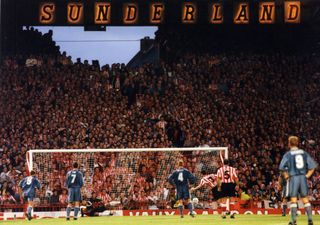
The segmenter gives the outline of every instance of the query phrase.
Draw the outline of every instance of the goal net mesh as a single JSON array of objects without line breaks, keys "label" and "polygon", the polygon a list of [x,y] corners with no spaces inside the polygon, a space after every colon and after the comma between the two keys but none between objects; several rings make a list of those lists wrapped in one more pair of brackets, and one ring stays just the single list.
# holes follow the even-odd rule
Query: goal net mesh
[{"label": "goal net mesh", "polygon": [[[42,184],[43,188],[38,195],[42,203],[60,203],[65,204],[67,200],[66,197],[67,190],[64,185],[67,171],[72,169],[73,162],[78,162],[80,171],[84,174],[84,186],[82,190],[83,199],[88,198],[96,197],[101,199],[107,207],[117,209],[157,209],[174,208],[175,198],[175,189],[168,183],[167,178],[176,168],[178,160],[182,159],[185,163],[185,167],[197,177],[196,185],[199,184],[203,171],[214,173],[221,164],[221,155],[227,156],[227,148],[215,148],[172,149],[133,150],[135,149],[111,150],[30,150],[28,156],[28,162],[29,170],[34,170]],[[209,188],[201,188],[191,196],[197,197],[205,208],[210,204],[212,196]]]}]

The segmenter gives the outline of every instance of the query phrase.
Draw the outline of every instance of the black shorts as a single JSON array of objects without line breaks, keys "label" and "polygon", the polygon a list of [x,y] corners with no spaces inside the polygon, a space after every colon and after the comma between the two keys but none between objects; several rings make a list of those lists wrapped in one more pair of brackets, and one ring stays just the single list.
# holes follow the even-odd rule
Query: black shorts
[{"label": "black shorts", "polygon": [[236,196],[236,192],[235,190],[236,184],[234,183],[222,183],[221,190],[222,194],[221,192],[221,197],[234,197]]},{"label": "black shorts", "polygon": [[213,199],[212,200],[216,201],[217,200],[221,198],[222,198],[222,191],[218,191],[218,187],[217,186],[213,188],[212,187],[212,191]]}]

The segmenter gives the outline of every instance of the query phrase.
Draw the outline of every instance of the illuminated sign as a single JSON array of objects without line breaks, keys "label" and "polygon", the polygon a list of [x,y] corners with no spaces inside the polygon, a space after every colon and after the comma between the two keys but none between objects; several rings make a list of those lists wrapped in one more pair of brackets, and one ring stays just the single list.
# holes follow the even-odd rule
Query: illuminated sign
[{"label": "illuminated sign", "polygon": [[286,1],[284,4],[284,12],[285,22],[288,23],[300,23],[301,11],[300,5],[300,1]]},{"label": "illuminated sign", "polygon": [[183,3],[182,8],[182,23],[187,24],[189,23],[190,24],[196,23],[197,17],[197,6],[193,3],[189,3]]},{"label": "illuminated sign", "polygon": [[249,4],[247,3],[241,3],[237,4],[234,4],[234,23],[237,24],[248,24],[249,22]]},{"label": "illuminated sign", "polygon": [[124,4],[123,9],[123,23],[126,24],[136,24],[138,20],[139,13],[139,9],[137,4],[133,3],[126,3],[128,4]]},{"label": "illuminated sign", "polygon": [[[197,4],[195,0],[191,1],[185,1],[180,3],[157,0],[142,3],[138,1],[132,2],[109,0],[105,2],[101,0],[94,2],[86,3],[78,1],[76,2],[69,2],[58,4],[53,0],[40,3],[38,10],[38,24],[43,25],[57,25],[59,24],[78,25],[159,25],[168,23],[183,24],[195,24],[199,23],[212,24],[220,24],[224,23],[243,24],[255,23],[266,24],[273,24],[277,22],[298,24],[301,23],[301,18],[302,10],[300,1],[296,0],[289,0],[279,4],[272,0],[268,0],[251,3],[245,0],[233,3],[233,9],[223,1],[219,0],[206,0],[207,2],[202,2]],[[275,18],[278,16],[283,18]],[[174,4],[174,10],[172,10]]]},{"label": "illuminated sign", "polygon": [[210,23],[215,24],[219,24],[223,23],[223,5],[220,3],[213,3],[210,8],[211,10],[209,21]]},{"label": "illuminated sign", "polygon": [[40,23],[45,24],[51,24],[55,22],[55,4],[53,3],[44,3],[40,5],[39,12],[39,19]]},{"label": "illuminated sign", "polygon": [[83,4],[81,3],[69,3],[67,6],[67,20],[69,24],[77,24],[77,25],[82,23],[83,21],[83,13],[84,15]]},{"label": "illuminated sign", "polygon": [[95,3],[95,10],[94,23],[97,24],[101,24],[105,25],[110,23],[111,11],[111,4],[109,3],[97,2],[99,3]]},{"label": "illuminated sign", "polygon": [[151,4],[150,5],[150,15],[149,19],[150,23],[155,24],[161,24],[163,22],[164,18],[165,5],[162,3],[153,3]]},{"label": "illuminated sign", "polygon": [[275,3],[273,2],[261,2],[259,5],[259,22],[262,24],[271,24],[275,23]]}]

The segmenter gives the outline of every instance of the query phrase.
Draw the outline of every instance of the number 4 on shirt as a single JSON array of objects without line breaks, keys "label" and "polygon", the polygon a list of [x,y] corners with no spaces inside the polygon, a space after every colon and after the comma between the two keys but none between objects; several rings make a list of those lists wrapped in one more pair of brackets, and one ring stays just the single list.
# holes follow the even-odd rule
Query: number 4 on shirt
[{"label": "number 4 on shirt", "polygon": [[178,180],[182,182],[184,180],[183,175],[183,173],[181,171],[178,176]]}]

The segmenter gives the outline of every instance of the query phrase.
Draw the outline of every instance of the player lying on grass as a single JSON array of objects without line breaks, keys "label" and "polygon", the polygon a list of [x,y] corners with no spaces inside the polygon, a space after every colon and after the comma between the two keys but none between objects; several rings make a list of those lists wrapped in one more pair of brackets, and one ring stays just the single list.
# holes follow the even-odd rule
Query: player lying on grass
[{"label": "player lying on grass", "polygon": [[184,204],[187,204],[188,208],[190,212],[190,216],[194,217],[192,203],[190,202],[189,183],[194,185],[195,180],[195,176],[188,171],[188,170],[184,168],[184,163],[181,159],[178,163],[178,169],[173,172],[168,178],[169,182],[176,188],[176,197],[179,204],[178,208],[179,208],[181,218],[183,218],[183,212]]},{"label": "player lying on grass", "polygon": [[289,197],[290,195],[291,203],[290,207],[291,213],[291,220],[288,225],[296,225],[297,209],[297,199],[299,195],[304,203],[306,213],[308,218],[308,225],[313,225],[311,205],[308,198],[308,188],[307,181],[312,175],[314,171],[317,166],[317,164],[309,154],[303,150],[298,148],[299,142],[298,137],[294,136],[290,136],[288,141],[288,145],[290,150],[284,155],[280,164],[279,168],[283,173],[284,178],[287,180],[288,184],[286,192]]},{"label": "player lying on grass", "polygon": [[32,213],[33,205],[34,207],[33,201],[36,196],[36,189],[40,190],[41,186],[41,185],[38,179],[36,178],[35,173],[34,171],[31,171],[29,176],[20,181],[19,186],[22,190],[24,199],[28,204],[26,215],[29,221],[30,220],[32,219]]},{"label": "player lying on grass", "polygon": [[92,197],[82,202],[83,207],[81,207],[81,216],[83,217],[84,215],[89,216],[98,216],[98,213],[103,212],[107,209],[102,200],[103,199],[101,199],[97,197],[95,192],[93,192],[92,195]]}]

